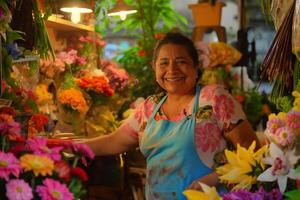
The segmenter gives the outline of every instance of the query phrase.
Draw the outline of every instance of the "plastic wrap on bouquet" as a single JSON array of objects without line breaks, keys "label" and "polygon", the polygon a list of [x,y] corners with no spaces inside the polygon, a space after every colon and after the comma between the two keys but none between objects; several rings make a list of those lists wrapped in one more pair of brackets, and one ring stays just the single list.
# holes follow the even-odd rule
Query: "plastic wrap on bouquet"
[{"label": "plastic wrap on bouquet", "polygon": [[23,59],[21,59],[13,61],[13,65],[12,67],[13,71],[12,76],[19,85],[26,89],[33,89],[37,84],[39,80],[39,73],[38,62],[37,62],[39,58],[36,55],[35,57],[31,57]]},{"label": "plastic wrap on bouquet", "polygon": [[299,61],[300,61],[300,0],[296,0],[294,15],[293,21],[292,34],[292,50],[293,52],[296,56]]},{"label": "plastic wrap on bouquet", "polygon": [[58,122],[56,127],[56,131],[57,130],[61,132],[72,132],[78,135],[79,134],[83,134],[85,133],[85,129],[84,127],[86,115],[89,109],[90,104],[88,103],[90,102],[89,98],[90,98],[87,94],[83,93],[79,90],[74,88],[69,88],[71,89],[59,89],[57,93],[58,99],[58,114],[57,119],[58,117]]},{"label": "plastic wrap on bouquet", "polygon": [[64,133],[73,133],[77,135],[81,135],[85,134],[85,121],[86,113],[82,113],[75,111],[71,111],[67,109],[63,108],[65,107],[61,105],[58,105],[57,123],[55,128],[57,132],[58,131]]}]

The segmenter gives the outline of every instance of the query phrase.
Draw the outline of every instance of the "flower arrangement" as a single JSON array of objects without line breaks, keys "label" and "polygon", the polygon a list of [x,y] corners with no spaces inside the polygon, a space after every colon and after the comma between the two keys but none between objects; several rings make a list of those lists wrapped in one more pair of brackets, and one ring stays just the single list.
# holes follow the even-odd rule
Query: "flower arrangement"
[{"label": "flower arrangement", "polygon": [[[229,192],[217,197],[221,199],[282,199],[295,200],[300,198],[300,190],[299,186],[300,180],[300,151],[299,147],[300,143],[299,137],[300,125],[300,93],[296,90],[292,94],[295,98],[292,109],[286,112],[281,112],[278,114],[270,114],[265,133],[265,145],[256,151],[255,142],[247,149],[237,145],[236,151],[225,150],[226,163],[216,168],[216,171],[219,175],[220,181],[227,186]],[[203,186],[203,192],[193,191],[186,191],[185,194],[191,199],[195,198],[199,195],[208,195],[208,192],[214,190],[213,188],[207,189],[207,186]]]},{"label": "flower arrangement", "polygon": [[58,99],[59,101],[67,110],[76,112],[83,113],[87,112],[88,108],[88,106],[83,94],[80,90],[73,88],[69,88],[71,89],[67,89],[59,91],[58,95]]},{"label": "flower arrangement", "polygon": [[106,60],[101,60],[101,65],[102,69],[108,77],[110,86],[115,90],[116,90],[120,92],[124,90],[130,83],[130,78],[128,73],[123,69],[119,68],[117,64],[114,62]]},{"label": "flower arrangement", "polygon": [[87,63],[87,58],[84,56],[79,55],[77,50],[71,49],[67,51],[62,51],[58,53],[57,58],[64,62],[68,68],[68,71],[75,75],[75,73],[76,73],[82,69]]},{"label": "flower arrangement", "polygon": [[48,123],[49,121],[48,117],[43,114],[35,114],[33,115],[32,115],[28,122],[28,138],[31,138],[37,135],[37,134],[45,131],[45,127]]},{"label": "flower arrangement", "polygon": [[[83,184],[88,178],[86,173],[83,169],[87,164],[87,159],[91,160],[95,157],[93,153],[85,144],[76,144],[69,141],[63,142],[58,142],[54,140],[49,140],[44,137],[35,137],[25,140],[21,135],[20,124],[14,121],[15,112],[13,108],[6,107],[0,109],[0,135],[1,139],[0,146],[0,161],[1,165],[0,170],[0,199],[16,200],[17,199],[28,200],[37,199],[41,200],[54,199],[62,199],[71,200],[80,198],[85,192]],[[68,155],[64,152],[68,148]],[[41,117],[36,115],[36,119]],[[70,158],[70,152],[72,155]]]},{"label": "flower arrangement", "polygon": [[202,67],[205,69],[211,69],[216,67],[220,67],[228,65],[232,65],[238,62],[240,59],[242,55],[241,54],[238,50],[231,46],[225,43],[221,42],[211,42],[207,44],[203,42],[197,42],[195,45],[198,51],[199,51],[200,63],[202,63]]},{"label": "flower arrangement", "polygon": [[53,79],[55,75],[56,76],[65,71],[65,64],[61,59],[57,58],[56,57],[54,61],[49,59],[41,59],[40,62],[39,66],[40,72],[48,78]]},{"label": "flower arrangement", "polygon": [[81,77],[76,80],[76,82],[80,88],[86,91],[92,97],[94,104],[104,98],[100,98],[103,96],[111,97],[114,93],[114,91],[110,86],[108,80],[105,76],[87,76],[85,77]]}]

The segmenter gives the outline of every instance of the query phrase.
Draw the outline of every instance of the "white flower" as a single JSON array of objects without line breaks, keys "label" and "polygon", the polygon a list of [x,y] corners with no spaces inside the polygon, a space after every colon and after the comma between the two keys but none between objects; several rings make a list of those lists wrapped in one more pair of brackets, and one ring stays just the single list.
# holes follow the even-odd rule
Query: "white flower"
[{"label": "white flower", "polygon": [[269,149],[270,157],[267,157],[263,159],[263,163],[267,164],[272,166],[266,170],[256,178],[259,181],[272,182],[277,180],[278,185],[281,192],[284,193],[287,183],[287,178],[296,179],[300,179],[300,173],[298,173],[294,170],[294,166],[297,162],[300,157],[295,155],[295,150],[284,153],[278,146],[273,143],[271,143],[269,147]]}]

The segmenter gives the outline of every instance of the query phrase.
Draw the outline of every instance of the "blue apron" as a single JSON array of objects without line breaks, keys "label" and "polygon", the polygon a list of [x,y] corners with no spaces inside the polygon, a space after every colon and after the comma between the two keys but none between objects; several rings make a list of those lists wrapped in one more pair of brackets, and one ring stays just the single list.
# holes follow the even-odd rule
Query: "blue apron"
[{"label": "blue apron", "polygon": [[198,105],[200,90],[200,86],[196,86],[196,95],[193,107],[192,115],[188,116],[177,122],[173,122],[166,120],[155,121],[154,117],[167,97],[166,95],[158,104],[154,110],[148,122],[141,140],[140,147],[142,153],[146,158],[147,162],[146,195],[146,200],[186,200],[185,196],[182,193],[193,181],[212,172],[213,170],[205,165],[199,158],[196,149],[194,138],[195,125],[196,121],[195,117]]}]

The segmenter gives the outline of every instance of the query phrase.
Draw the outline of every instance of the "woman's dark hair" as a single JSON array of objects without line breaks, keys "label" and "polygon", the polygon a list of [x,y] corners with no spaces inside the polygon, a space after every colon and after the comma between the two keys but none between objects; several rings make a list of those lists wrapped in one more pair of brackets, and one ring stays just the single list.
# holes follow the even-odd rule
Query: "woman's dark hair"
[{"label": "woman's dark hair", "polygon": [[195,65],[198,67],[199,63],[198,52],[192,40],[182,34],[178,32],[168,32],[162,39],[158,41],[155,47],[153,55],[153,64],[155,64],[157,57],[161,47],[166,44],[173,44],[180,45],[185,47],[189,55],[192,59]]}]

